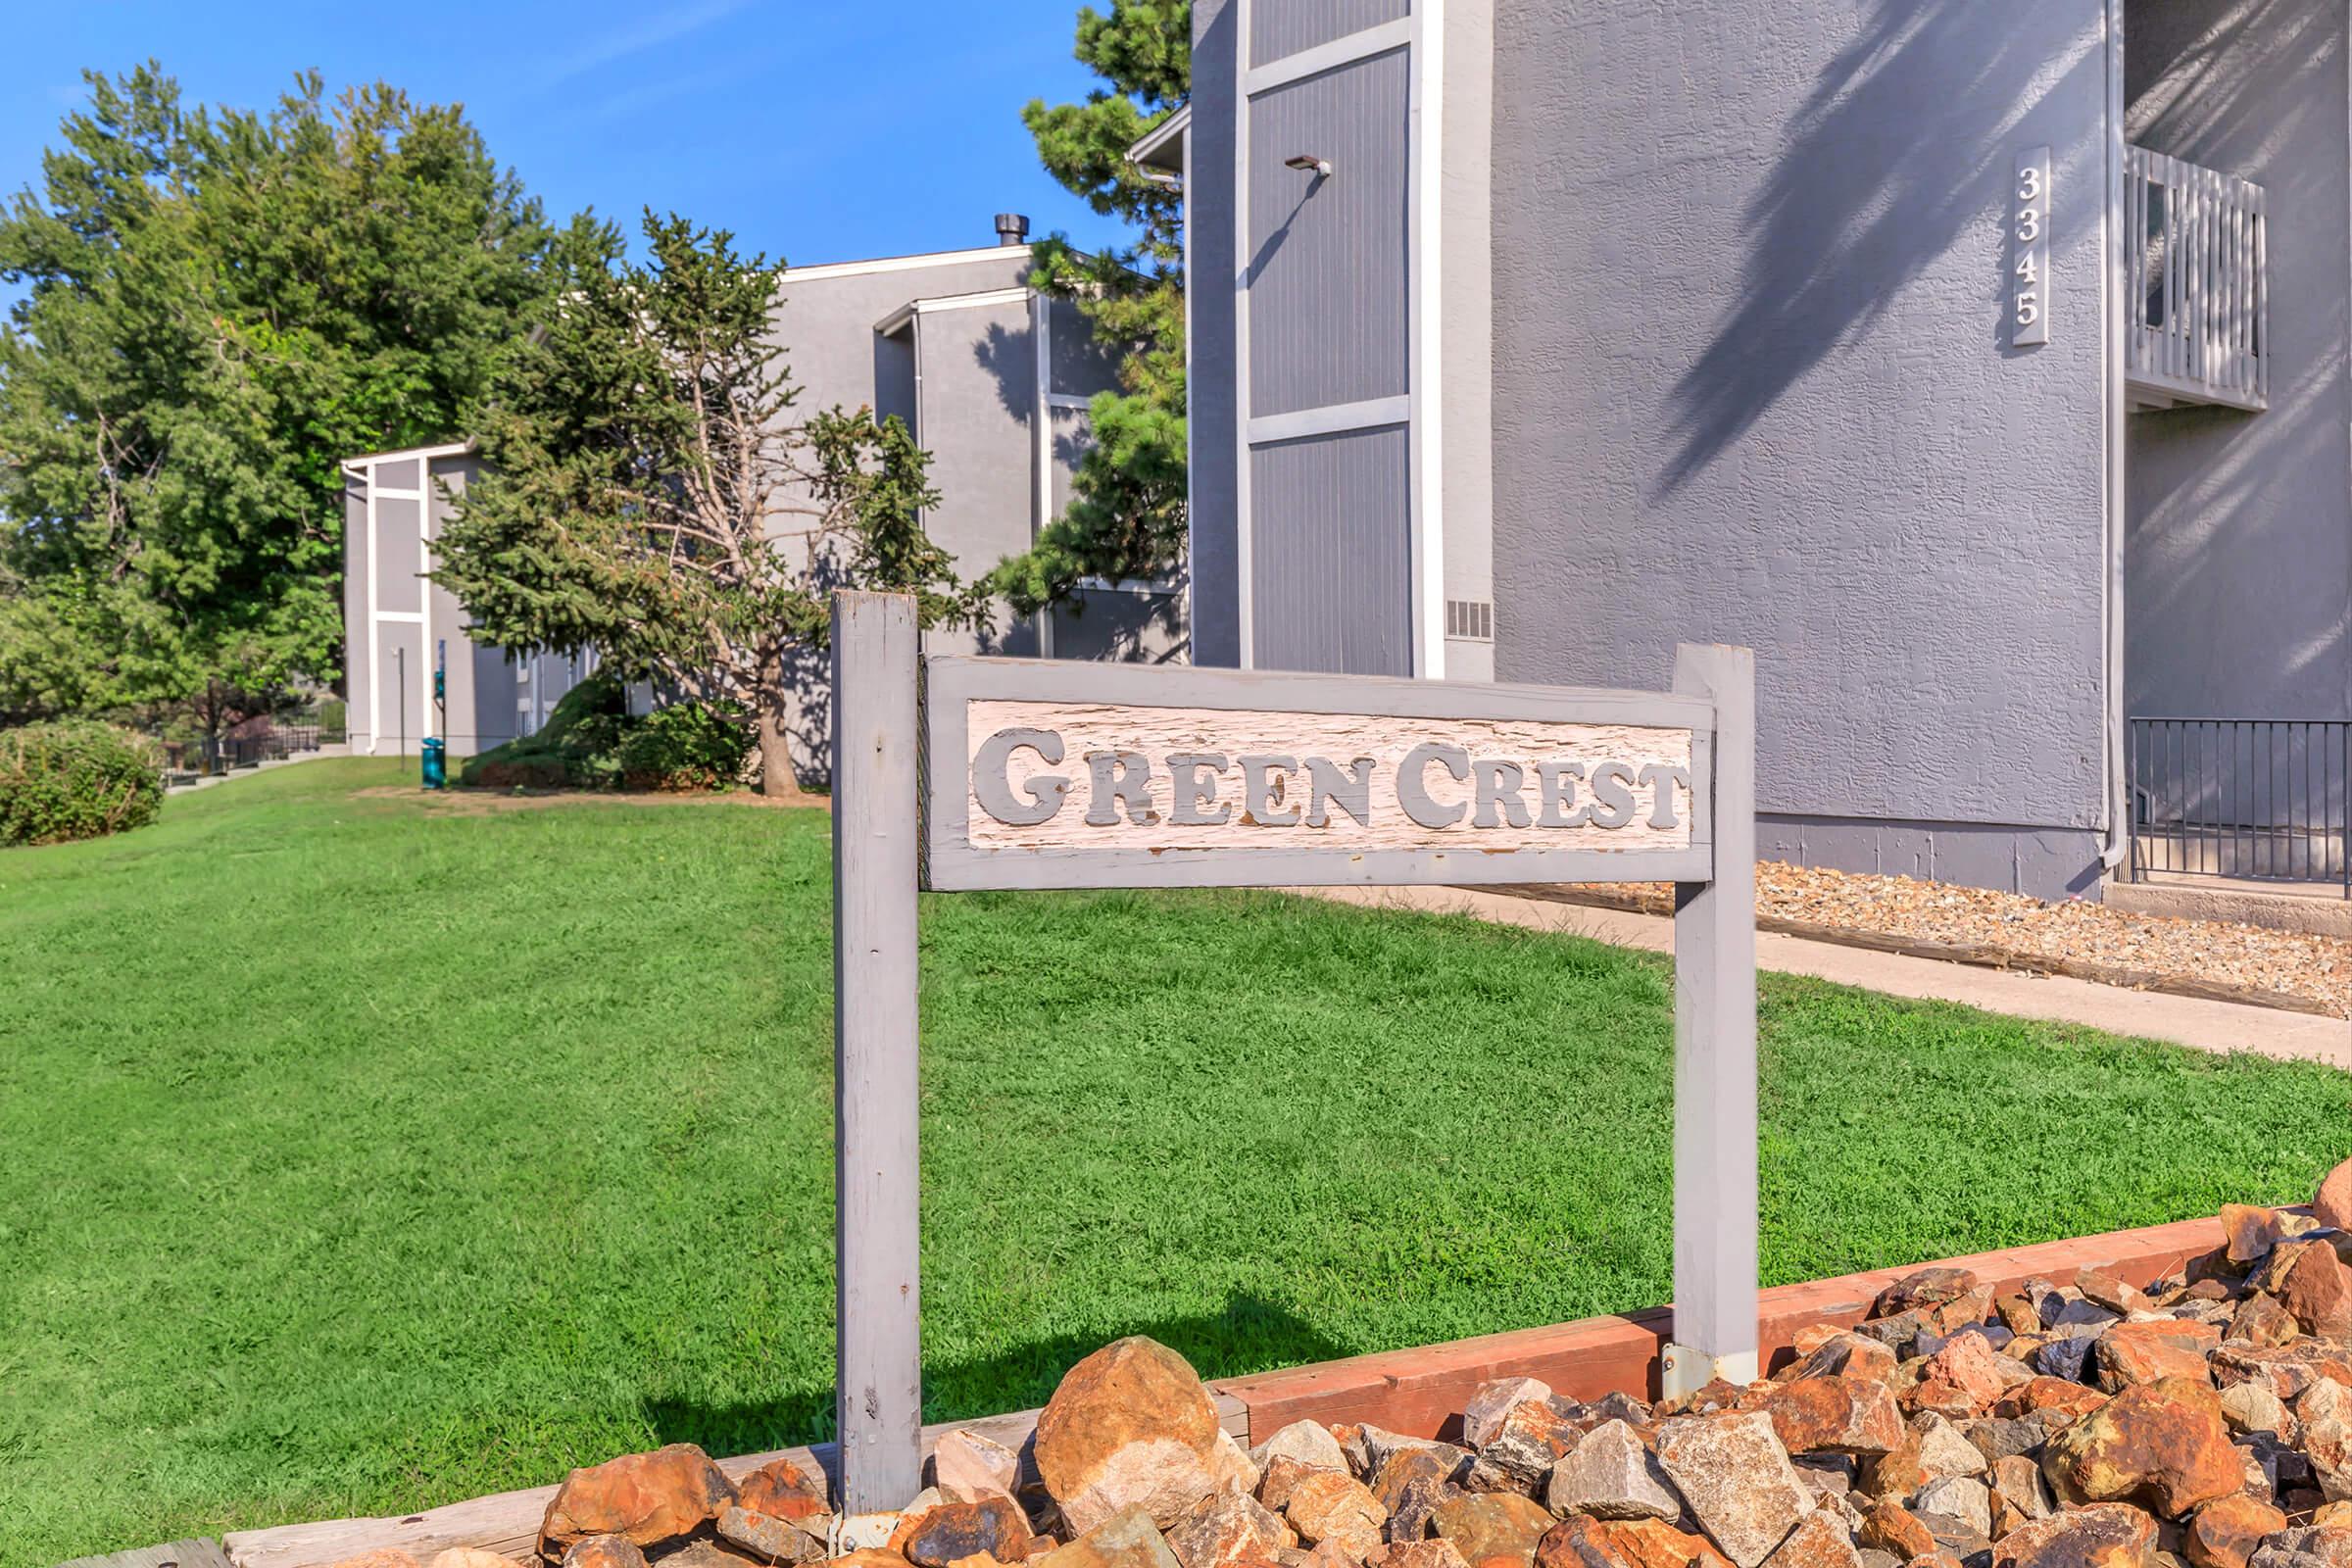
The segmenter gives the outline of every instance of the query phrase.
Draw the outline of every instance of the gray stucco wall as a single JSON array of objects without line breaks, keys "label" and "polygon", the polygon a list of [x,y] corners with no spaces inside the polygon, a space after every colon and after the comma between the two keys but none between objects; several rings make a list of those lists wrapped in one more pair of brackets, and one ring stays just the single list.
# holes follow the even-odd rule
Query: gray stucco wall
[{"label": "gray stucco wall", "polygon": [[2127,694],[2134,714],[2338,719],[2352,717],[2352,321],[2348,323],[2352,177],[2348,163],[2344,9],[2272,0],[2134,0],[2127,10],[2127,123],[2133,142],[2263,184],[2268,196],[2272,408],[2263,414],[2189,408],[2132,416],[2128,438]]},{"label": "gray stucco wall", "polygon": [[1191,314],[1191,363],[1188,368],[1190,468],[1188,564],[1192,659],[1199,664],[1235,666],[1240,661],[1236,466],[1235,293],[1236,258],[1235,122],[1241,71],[1236,0],[1194,0],[1193,117],[1189,139],[1188,306]]},{"label": "gray stucco wall", "polygon": [[[2010,867],[1994,881],[2043,893],[2091,888],[2104,804],[2102,235],[2106,70],[2101,0],[1748,0],[1713,7],[1628,6],[1612,0],[1517,0],[1498,9],[1494,54],[1494,563],[1500,679],[1656,685],[1679,639],[1747,644],[1759,651],[1761,808],[1792,818],[1765,851],[1873,870],[1926,831],[1969,842],[1971,862]],[[2017,152],[2042,142],[2056,149],[2051,344],[2014,351],[2004,333],[2007,200]]]}]

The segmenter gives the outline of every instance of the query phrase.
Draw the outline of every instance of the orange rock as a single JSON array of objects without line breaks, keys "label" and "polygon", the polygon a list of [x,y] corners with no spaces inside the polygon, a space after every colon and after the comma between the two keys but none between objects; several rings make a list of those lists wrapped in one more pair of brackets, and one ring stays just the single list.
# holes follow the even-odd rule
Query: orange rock
[{"label": "orange rock", "polygon": [[1729,1560],[1702,1537],[1688,1533],[1654,1518],[1595,1523],[1600,1540],[1632,1568],[1732,1568]]},{"label": "orange rock", "polygon": [[646,1568],[647,1560],[638,1545],[625,1537],[617,1535],[599,1535],[585,1538],[573,1544],[564,1554],[560,1568]]},{"label": "orange rock", "polygon": [[2072,1418],[2079,1418],[2105,1403],[2109,1396],[2086,1386],[2058,1378],[2038,1376],[2010,1391],[1996,1404],[1996,1413],[2018,1415],[2047,1410],[2061,1412]]},{"label": "orange rock", "polygon": [[540,1553],[551,1560],[561,1558],[571,1544],[592,1536],[618,1535],[641,1546],[680,1537],[714,1519],[725,1506],[738,1501],[738,1493],[698,1446],[679,1444],[571,1471],[549,1505],[540,1532]]},{"label": "orange rock", "polygon": [[2286,1344],[2298,1337],[2302,1330],[2293,1315],[2270,1294],[2258,1291],[2252,1294],[2238,1306],[2232,1318],[2229,1337],[2263,1347],[2273,1347]]},{"label": "orange rock", "polygon": [[1467,1562],[1451,1543],[1442,1540],[1386,1543],[1365,1558],[1366,1568],[1468,1568]]},{"label": "orange rock", "polygon": [[1881,1293],[1871,1313],[1874,1318],[1891,1317],[1916,1308],[1939,1306],[1966,1296],[1977,1288],[1978,1278],[1971,1270],[1955,1267],[1932,1267],[1916,1271],[1899,1279]]},{"label": "orange rock", "polygon": [[808,1518],[829,1511],[824,1485],[789,1459],[778,1458],[753,1471],[737,1485],[738,1502],[748,1510],[788,1521]]},{"label": "orange rock", "polygon": [[1926,1362],[1919,1382],[1906,1400],[1915,1408],[1957,1417],[1982,1413],[2009,1387],[2012,1380],[1996,1352],[1983,1336],[1971,1334],[1955,1337]]},{"label": "orange rock", "polygon": [[1831,1376],[1802,1379],[1778,1391],[1764,1406],[1784,1446],[1791,1453],[1837,1452],[1858,1454],[1886,1453],[1900,1445],[1905,1431],[1896,1399],[1883,1383],[1862,1377]]},{"label": "orange rock", "polygon": [[1451,1542],[1474,1568],[1484,1564],[1508,1563],[1530,1568],[1537,1545],[1555,1524],[1552,1516],[1532,1498],[1513,1493],[1470,1494],[1439,1505],[1432,1518],[1437,1536]]},{"label": "orange rock", "polygon": [[1218,1421],[1214,1403],[1193,1368],[1176,1352],[1147,1338],[1132,1337],[1114,1342],[1082,1359],[1065,1374],[1038,1420],[1034,1451],[1040,1477],[1071,1529],[1083,1536],[1131,1505],[1143,1505],[1162,1529],[1203,1494],[1220,1489]]},{"label": "orange rock", "polygon": [[413,1556],[404,1550],[391,1547],[379,1547],[333,1564],[331,1568],[419,1568]]},{"label": "orange rock", "polygon": [[2339,1231],[2352,1232],[2352,1159],[2347,1159],[2332,1170],[2322,1182],[2313,1202],[2314,1217],[2322,1224]]},{"label": "orange rock", "polygon": [[1848,1531],[1834,1511],[1822,1508],[1803,1518],[1766,1560],[1767,1568],[1859,1568],[1859,1558]]},{"label": "orange rock", "polygon": [[2328,1243],[2316,1242],[2303,1246],[2280,1281],[2279,1302],[2307,1334],[2334,1338],[2352,1337],[2352,1272]]},{"label": "orange rock", "polygon": [[2181,1552],[2198,1568],[2244,1568],[2264,1538],[2287,1525],[2287,1516],[2278,1509],[2241,1493],[2207,1504],[2197,1511],[2185,1533]]},{"label": "orange rock", "polygon": [[1928,1527],[1899,1502],[1889,1500],[1881,1502],[1866,1512],[1857,1538],[1864,1546],[1889,1552],[1907,1562],[1936,1551],[1936,1544]]},{"label": "orange rock", "polygon": [[1273,1559],[1298,1541],[1291,1528],[1248,1494],[1215,1492],[1201,1498],[1170,1527],[1164,1538],[1183,1568],[1238,1568],[1247,1561]]},{"label": "orange rock", "polygon": [[2202,1504],[2240,1491],[2246,1481],[2242,1462],[2230,1442],[2217,1392],[2211,1386],[2184,1379],[2169,1379],[2129,1389],[2048,1440],[2043,1469],[2062,1502],[2144,1499],[2165,1515],[2180,1518]]},{"label": "orange rock", "polygon": [[2157,1521],[2140,1509],[2120,1503],[2104,1503],[2062,1512],[2025,1525],[1998,1541],[1993,1547],[1993,1568],[2146,1568],[2157,1539]]},{"label": "orange rock", "polygon": [[1290,1524],[1309,1546],[1332,1540],[1351,1556],[1360,1559],[1381,1543],[1381,1527],[1388,1517],[1386,1509],[1367,1488],[1350,1476],[1329,1471],[1314,1471],[1299,1479],[1291,1490],[1285,1511]]},{"label": "orange rock", "polygon": [[2221,1334],[2218,1326],[2179,1318],[2117,1323],[2100,1334],[2093,1348],[2099,1386],[2109,1392],[2169,1377],[2180,1377],[2211,1383],[2206,1354],[2220,1343]]}]

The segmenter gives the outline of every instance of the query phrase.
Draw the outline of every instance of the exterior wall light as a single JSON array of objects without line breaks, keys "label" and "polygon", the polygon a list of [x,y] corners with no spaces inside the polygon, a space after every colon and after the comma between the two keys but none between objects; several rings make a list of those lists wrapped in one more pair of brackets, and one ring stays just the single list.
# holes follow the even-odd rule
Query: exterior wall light
[{"label": "exterior wall light", "polygon": [[1296,171],[1311,173],[1318,177],[1331,175],[1333,167],[1330,160],[1313,154],[1303,153],[1285,159],[1285,167]]}]

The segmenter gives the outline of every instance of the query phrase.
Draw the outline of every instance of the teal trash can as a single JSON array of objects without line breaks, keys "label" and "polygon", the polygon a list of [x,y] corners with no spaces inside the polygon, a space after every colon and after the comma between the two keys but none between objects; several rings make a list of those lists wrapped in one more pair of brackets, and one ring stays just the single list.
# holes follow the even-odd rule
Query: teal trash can
[{"label": "teal trash can", "polygon": [[445,742],[439,737],[427,737],[421,742],[422,785],[426,790],[440,790],[446,785]]}]

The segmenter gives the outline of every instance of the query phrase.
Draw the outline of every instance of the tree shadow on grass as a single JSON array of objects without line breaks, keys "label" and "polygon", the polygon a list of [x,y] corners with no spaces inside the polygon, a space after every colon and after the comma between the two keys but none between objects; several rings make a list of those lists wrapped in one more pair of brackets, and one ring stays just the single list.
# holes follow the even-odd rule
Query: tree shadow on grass
[{"label": "tree shadow on grass", "polygon": [[[1249,1294],[1235,1294],[1220,1312],[1127,1325],[1123,1332],[1148,1336],[1180,1352],[1207,1379],[1339,1358],[1355,1352],[1277,1304]],[[831,1441],[836,1426],[832,1389],[801,1390],[773,1399],[717,1404],[678,1399],[648,1400],[644,1415],[659,1444],[693,1443],[717,1457]],[[1035,1339],[998,1356],[929,1365],[925,1368],[925,1422],[963,1420],[1041,1406],[1068,1368],[1109,1338],[1063,1335]]]}]

